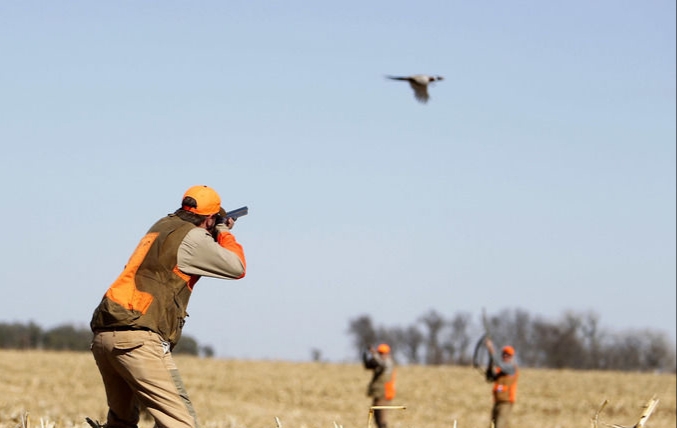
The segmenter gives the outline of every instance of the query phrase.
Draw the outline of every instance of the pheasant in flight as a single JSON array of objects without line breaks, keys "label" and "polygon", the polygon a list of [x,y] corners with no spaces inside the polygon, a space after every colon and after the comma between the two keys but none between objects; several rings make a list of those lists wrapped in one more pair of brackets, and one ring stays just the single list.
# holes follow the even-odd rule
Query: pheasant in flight
[{"label": "pheasant in flight", "polygon": [[421,74],[406,76],[385,76],[388,78],[394,80],[408,81],[412,89],[413,89],[416,100],[422,103],[427,103],[430,97],[427,90],[428,86],[431,82],[439,81],[445,79],[441,76],[433,76]]}]

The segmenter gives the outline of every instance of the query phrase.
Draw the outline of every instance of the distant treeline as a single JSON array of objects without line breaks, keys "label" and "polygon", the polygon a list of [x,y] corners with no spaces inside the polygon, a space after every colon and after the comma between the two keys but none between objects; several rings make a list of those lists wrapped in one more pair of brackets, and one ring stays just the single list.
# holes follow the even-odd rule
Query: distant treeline
[{"label": "distant treeline", "polygon": [[[47,330],[43,329],[31,321],[29,324],[15,323],[0,323],[0,349],[17,349],[22,350],[35,349],[81,351],[88,351],[93,336],[90,328],[77,327],[70,325],[63,325]],[[198,356],[211,357],[215,354],[213,348],[209,346],[199,346],[197,341],[190,336],[184,335],[172,352]]]},{"label": "distant treeline", "polygon": [[380,342],[387,342],[393,350],[395,359],[401,363],[435,365],[471,365],[477,343],[488,328],[492,339],[497,346],[512,345],[516,350],[517,361],[521,366],[535,368],[597,370],[644,371],[676,372],[675,346],[664,333],[648,330],[629,332],[611,332],[601,328],[598,316],[593,312],[583,313],[567,312],[556,322],[533,316],[521,309],[507,309],[494,316],[488,316],[475,322],[470,313],[458,313],[448,319],[433,309],[421,316],[411,325],[402,327],[376,326],[369,315],[361,315],[349,321],[348,335],[352,336],[354,349],[358,358],[365,348]]}]

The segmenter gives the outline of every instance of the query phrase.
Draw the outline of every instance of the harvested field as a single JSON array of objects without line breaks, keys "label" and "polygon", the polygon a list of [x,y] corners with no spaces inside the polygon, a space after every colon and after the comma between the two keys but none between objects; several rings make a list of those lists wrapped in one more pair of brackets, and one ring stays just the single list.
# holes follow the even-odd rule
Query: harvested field
[{"label": "harvested field", "polygon": [[[346,428],[367,428],[369,400],[364,394],[370,373],[358,364],[308,363],[206,359],[181,356],[175,358],[203,428],[276,428],[276,416],[285,428],[334,428],[334,423]],[[593,417],[605,399],[610,401],[600,416],[600,422],[630,426],[636,423],[644,404],[655,394],[660,401],[646,428],[674,428],[677,422],[676,379],[674,374],[563,371],[522,369],[517,403],[513,413],[513,427],[589,428]],[[56,427],[86,427],[83,418],[104,419],[106,410],[104,390],[94,361],[89,353],[23,351],[0,351],[0,384],[3,388],[0,403],[0,428],[15,428],[21,425],[21,417],[27,413],[32,427],[49,426]],[[431,428],[452,427],[455,420],[458,428],[488,428],[491,403],[490,387],[475,369],[464,367],[399,366],[398,371],[398,395],[392,404],[407,406],[406,410],[391,411],[389,428]],[[142,420],[140,428],[152,428],[152,421]]]}]

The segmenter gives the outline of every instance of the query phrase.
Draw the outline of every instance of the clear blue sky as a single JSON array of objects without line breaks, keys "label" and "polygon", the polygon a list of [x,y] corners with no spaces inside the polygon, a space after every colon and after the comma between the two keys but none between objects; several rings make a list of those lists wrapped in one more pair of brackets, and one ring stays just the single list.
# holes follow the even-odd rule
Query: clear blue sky
[{"label": "clear blue sky", "polygon": [[[336,362],[353,356],[347,321],[365,313],[381,326],[406,326],[433,308],[445,316],[516,308],[557,321],[568,310],[598,312],[602,326],[613,331],[652,329],[666,332],[674,343],[676,315],[676,145],[675,0],[541,2],[378,1],[292,2],[165,1],[161,2],[9,1],[0,3],[0,123],[3,244],[0,249],[4,294],[0,302],[0,322],[35,322],[47,329],[66,322],[85,326],[108,285],[118,275],[141,236],[154,221],[177,208],[186,187],[205,183],[220,191],[226,210],[248,204],[250,212],[234,229],[248,256],[248,277],[238,282],[203,279],[196,287],[185,331],[224,357],[306,359],[314,347]],[[430,104],[418,104],[406,83],[385,80],[384,74],[436,73],[446,78],[431,88]]]}]

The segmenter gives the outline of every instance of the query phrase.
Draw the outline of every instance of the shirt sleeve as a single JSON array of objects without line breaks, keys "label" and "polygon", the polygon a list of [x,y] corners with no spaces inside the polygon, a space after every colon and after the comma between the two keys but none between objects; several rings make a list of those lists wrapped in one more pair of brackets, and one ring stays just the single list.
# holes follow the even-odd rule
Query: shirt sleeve
[{"label": "shirt sleeve", "polygon": [[[239,246],[242,257],[234,252],[219,245],[205,229],[201,228],[193,228],[185,237],[179,247],[177,257],[177,264],[179,269],[183,272],[192,275],[197,275],[225,279],[238,279],[244,277],[246,269],[246,262],[243,261],[244,255]],[[232,237],[231,241],[235,242],[234,237]]]}]

